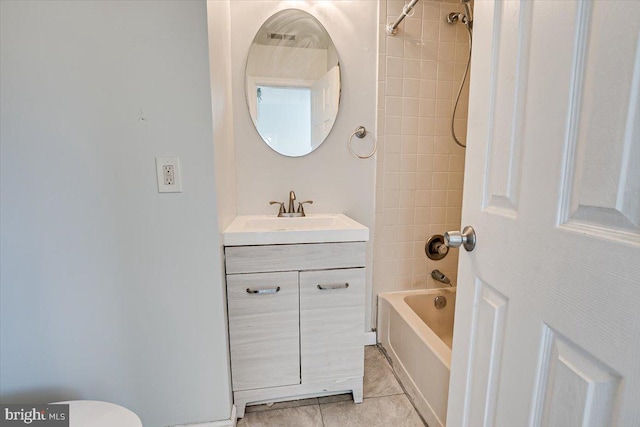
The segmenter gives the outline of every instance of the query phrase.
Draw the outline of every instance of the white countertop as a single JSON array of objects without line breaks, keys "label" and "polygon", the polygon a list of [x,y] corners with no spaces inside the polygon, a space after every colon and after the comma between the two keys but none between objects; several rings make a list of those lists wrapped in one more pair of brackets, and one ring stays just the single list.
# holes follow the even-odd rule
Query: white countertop
[{"label": "white countertop", "polygon": [[346,242],[351,241],[369,241],[369,228],[342,214],[310,214],[304,217],[278,217],[274,215],[242,215],[235,218],[223,232],[223,245],[228,246],[313,243]]}]

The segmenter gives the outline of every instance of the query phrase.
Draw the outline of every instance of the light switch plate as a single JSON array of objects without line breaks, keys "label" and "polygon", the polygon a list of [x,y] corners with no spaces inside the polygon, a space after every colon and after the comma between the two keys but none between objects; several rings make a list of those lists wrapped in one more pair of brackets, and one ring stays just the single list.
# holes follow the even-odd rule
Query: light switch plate
[{"label": "light switch plate", "polygon": [[175,157],[156,157],[156,168],[157,174],[158,190],[160,193],[171,192],[182,192],[181,167],[179,158]]}]

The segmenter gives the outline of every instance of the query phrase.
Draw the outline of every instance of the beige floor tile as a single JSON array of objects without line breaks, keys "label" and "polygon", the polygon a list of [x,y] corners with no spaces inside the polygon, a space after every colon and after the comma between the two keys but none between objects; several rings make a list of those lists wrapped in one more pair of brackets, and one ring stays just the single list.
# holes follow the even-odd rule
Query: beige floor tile
[{"label": "beige floor tile", "polygon": [[318,404],[310,406],[305,406],[289,408],[269,410],[249,413],[245,413],[245,417],[239,420],[236,427],[323,427],[323,422]]},{"label": "beige floor tile", "polygon": [[360,404],[354,404],[351,394],[345,394],[277,403],[270,406],[264,405],[251,406],[246,408],[245,418],[238,421],[237,427],[324,427],[374,427],[424,427],[423,423],[398,383],[386,358],[376,346],[366,346],[365,354],[364,401]]},{"label": "beige floor tile", "polygon": [[392,395],[403,394],[404,392],[392,371],[391,367],[386,359],[379,349],[375,346],[366,346],[365,351],[364,384],[364,398],[388,396]]},{"label": "beige floor tile", "polygon": [[365,362],[368,360],[377,360],[386,361],[386,358],[382,352],[377,345],[367,345],[369,346],[365,346]]},{"label": "beige floor tile", "polygon": [[308,399],[304,399],[281,402],[274,403],[270,405],[267,404],[247,406],[245,411],[246,413],[255,412],[259,412],[269,410],[281,409],[288,408],[313,405],[318,405],[318,398],[310,398]]},{"label": "beige floor tile", "polygon": [[341,402],[325,404],[320,405],[324,427],[424,427],[424,424],[411,404],[406,396],[403,394],[390,396],[366,399],[360,404],[356,404],[352,402]]}]

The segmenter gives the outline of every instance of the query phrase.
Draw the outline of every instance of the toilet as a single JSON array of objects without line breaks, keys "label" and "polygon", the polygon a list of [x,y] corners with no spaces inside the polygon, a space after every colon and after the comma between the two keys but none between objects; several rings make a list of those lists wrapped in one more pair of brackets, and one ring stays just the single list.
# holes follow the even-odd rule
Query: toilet
[{"label": "toilet", "polygon": [[112,403],[100,401],[79,400],[75,401],[71,401],[55,402],[54,404],[69,404],[69,427],[142,427],[142,423],[139,417],[130,410],[118,405]]}]

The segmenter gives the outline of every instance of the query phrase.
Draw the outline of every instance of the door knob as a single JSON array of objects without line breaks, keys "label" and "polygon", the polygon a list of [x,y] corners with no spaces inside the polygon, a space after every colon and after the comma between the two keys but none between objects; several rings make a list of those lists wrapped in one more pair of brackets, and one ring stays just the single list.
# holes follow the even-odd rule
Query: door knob
[{"label": "door knob", "polygon": [[475,248],[476,240],[476,235],[474,229],[470,226],[465,226],[462,232],[455,231],[445,232],[444,235],[445,245],[449,247],[457,248],[458,247],[463,246],[466,251],[471,251]]}]

